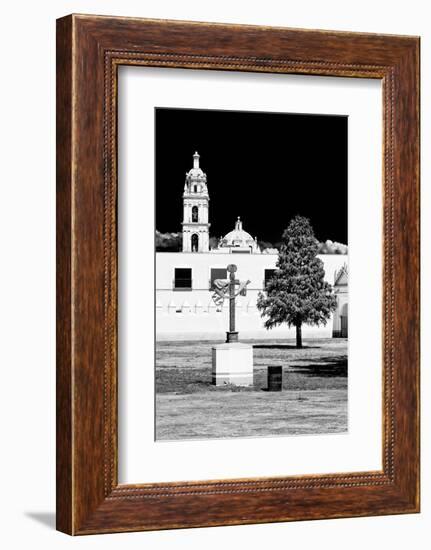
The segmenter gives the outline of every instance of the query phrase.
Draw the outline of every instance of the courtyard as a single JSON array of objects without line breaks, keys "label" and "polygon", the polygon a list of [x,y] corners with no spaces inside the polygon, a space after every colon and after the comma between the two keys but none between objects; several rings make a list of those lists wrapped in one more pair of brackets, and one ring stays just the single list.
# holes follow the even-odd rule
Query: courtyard
[{"label": "courtyard", "polygon": [[[254,385],[249,387],[228,385],[217,387],[211,384],[211,347],[218,342],[208,341],[156,342],[156,440],[202,439],[342,433],[347,431],[347,339],[304,340],[302,349],[296,349],[294,340],[265,340],[242,340],[253,345],[254,365]],[[283,369],[283,388],[281,392],[267,392],[267,369],[268,365],[281,365]]]}]

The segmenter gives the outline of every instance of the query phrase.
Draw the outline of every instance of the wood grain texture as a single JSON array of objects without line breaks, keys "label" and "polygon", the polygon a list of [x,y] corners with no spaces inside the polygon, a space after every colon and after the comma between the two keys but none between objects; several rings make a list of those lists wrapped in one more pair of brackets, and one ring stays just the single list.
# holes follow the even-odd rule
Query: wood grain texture
[{"label": "wood grain texture", "polygon": [[[419,510],[419,79],[419,38],[233,25],[71,15],[58,21],[57,56],[57,347],[57,529],[74,534],[282,521],[415,512]],[[200,482],[118,485],[117,462],[117,67],[122,64],[148,66],[377,78],[383,81],[384,168],[383,181],[384,206],[383,327],[383,471]]]},{"label": "wood grain texture", "polygon": [[56,335],[57,349],[56,406],[56,435],[58,444],[56,450],[57,475],[56,480],[56,516],[57,528],[68,533],[72,532],[72,472],[73,468],[72,453],[72,349],[71,345],[72,333],[72,309],[71,265],[72,257],[71,242],[72,226],[71,181],[72,155],[72,119],[71,115],[72,95],[72,42],[71,27],[67,20],[62,19],[57,24],[57,85],[56,89],[57,111],[56,145],[57,149],[56,176],[57,183],[56,204],[57,217],[56,246],[57,269],[56,294]]}]

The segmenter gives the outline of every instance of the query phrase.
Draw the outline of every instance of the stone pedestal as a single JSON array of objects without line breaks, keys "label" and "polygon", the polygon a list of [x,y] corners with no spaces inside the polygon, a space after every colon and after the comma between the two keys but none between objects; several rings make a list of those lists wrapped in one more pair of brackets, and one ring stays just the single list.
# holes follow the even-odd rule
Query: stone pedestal
[{"label": "stone pedestal", "polygon": [[234,342],[214,346],[212,349],[212,383],[217,386],[227,384],[232,384],[242,386],[249,386],[253,385],[253,350],[252,345]]}]

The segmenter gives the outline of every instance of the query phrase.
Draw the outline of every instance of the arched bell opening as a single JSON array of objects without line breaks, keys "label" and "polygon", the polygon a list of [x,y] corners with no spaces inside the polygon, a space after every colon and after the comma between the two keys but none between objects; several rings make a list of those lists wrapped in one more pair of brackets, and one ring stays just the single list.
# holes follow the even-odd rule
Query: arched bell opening
[{"label": "arched bell opening", "polygon": [[192,252],[198,252],[199,248],[199,237],[197,234],[193,234],[191,238],[191,246]]},{"label": "arched bell opening", "polygon": [[197,223],[198,221],[198,208],[197,206],[193,206],[192,209],[192,221],[193,223]]}]

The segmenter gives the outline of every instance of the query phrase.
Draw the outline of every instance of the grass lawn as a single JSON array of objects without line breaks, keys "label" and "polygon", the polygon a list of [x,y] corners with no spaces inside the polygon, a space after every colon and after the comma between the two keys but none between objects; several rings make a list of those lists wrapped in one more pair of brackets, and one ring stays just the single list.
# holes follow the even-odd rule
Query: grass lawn
[{"label": "grass lawn", "polygon": [[[156,440],[198,439],[308,434],[340,433],[347,431],[347,340],[342,339],[304,340],[304,349],[296,350],[294,341],[266,340],[255,340],[246,342],[253,344],[254,366],[254,387],[221,386],[217,387],[211,384],[211,348],[216,342],[157,342],[156,361]],[[267,392],[267,365],[283,365],[283,392]]]}]

